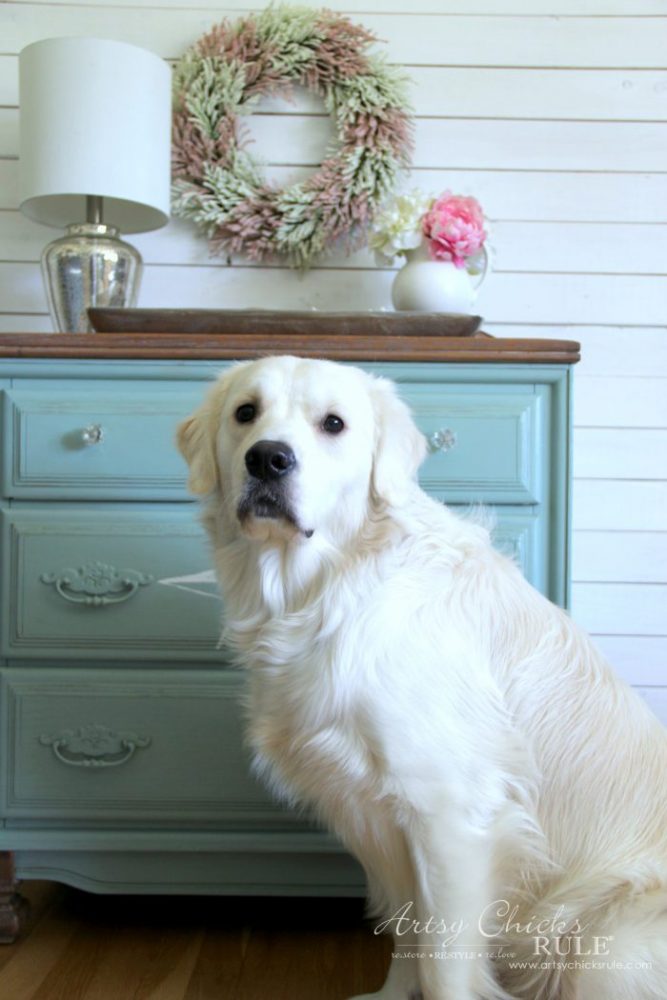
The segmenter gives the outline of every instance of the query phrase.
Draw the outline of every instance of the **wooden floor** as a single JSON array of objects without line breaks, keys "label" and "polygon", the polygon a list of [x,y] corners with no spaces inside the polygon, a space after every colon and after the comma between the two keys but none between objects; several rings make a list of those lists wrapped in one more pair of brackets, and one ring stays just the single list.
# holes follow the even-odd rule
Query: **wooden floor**
[{"label": "wooden floor", "polygon": [[98,896],[50,883],[33,882],[22,885],[22,893],[29,898],[33,909],[26,932],[16,944],[0,946],[0,999],[5,1000],[343,1000],[351,996],[381,988],[391,947],[387,939],[373,936],[371,923],[364,920],[361,900],[319,900]]}]

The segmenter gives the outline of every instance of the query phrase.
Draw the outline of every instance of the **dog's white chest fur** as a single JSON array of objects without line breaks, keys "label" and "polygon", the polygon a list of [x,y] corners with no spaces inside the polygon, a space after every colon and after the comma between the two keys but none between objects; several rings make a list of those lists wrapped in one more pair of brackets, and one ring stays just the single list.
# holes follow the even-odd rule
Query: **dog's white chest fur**
[{"label": "dog's white chest fur", "polygon": [[[425,650],[422,638],[452,576],[446,559],[406,566],[400,549],[377,561],[371,572],[363,560],[331,589],[323,588],[311,604],[295,613],[275,613],[244,638],[244,658],[250,673],[248,737],[259,769],[275,791],[292,802],[306,802],[337,827],[373,824],[378,814],[404,815],[442,785],[442,774],[450,775],[448,793],[457,798],[457,782],[489,784],[485,794],[461,807],[478,823],[486,823],[503,796],[497,774],[477,775],[478,750],[492,743],[496,757],[503,758],[508,737],[502,715],[490,704],[483,728],[472,745],[466,734],[494,686],[473,661],[470,650],[463,650],[455,621],[448,627],[446,610],[441,628],[442,646]],[[458,662],[448,675],[442,671],[442,660]],[[439,687],[438,698],[431,697],[434,684]]]},{"label": "dog's white chest fur", "polygon": [[271,619],[259,629],[247,659],[250,668],[248,737],[256,756],[256,763],[275,791],[292,801],[303,801],[330,808],[336,802],[337,810],[345,802],[349,807],[358,794],[366,797],[381,777],[372,747],[372,735],[364,721],[368,716],[368,699],[374,696],[362,679],[370,666],[358,624],[353,615],[335,613],[334,621],[327,619],[325,610],[318,608],[313,615],[285,615]]},{"label": "dog's white chest fur", "polygon": [[[345,707],[331,704],[331,687],[320,679],[318,685],[314,683],[317,670],[312,662],[259,671],[261,676],[253,676],[248,737],[256,755],[255,764],[276,793],[292,802],[305,802],[322,807],[344,788],[343,802],[349,802],[357,794],[366,794],[377,778],[369,746],[353,720],[358,713],[352,703]],[[301,692],[295,697],[295,687],[303,685]]]}]

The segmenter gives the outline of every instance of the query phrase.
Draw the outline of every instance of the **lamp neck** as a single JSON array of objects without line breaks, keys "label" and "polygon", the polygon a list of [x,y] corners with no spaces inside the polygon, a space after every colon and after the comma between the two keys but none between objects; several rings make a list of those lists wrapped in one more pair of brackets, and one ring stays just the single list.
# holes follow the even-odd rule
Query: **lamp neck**
[{"label": "lamp neck", "polygon": [[117,238],[119,231],[117,227],[100,223],[84,222],[86,223],[74,223],[67,226],[66,231],[68,237],[76,236],[87,238]]},{"label": "lamp neck", "polygon": [[100,225],[103,220],[103,198],[100,196],[94,196],[88,195],[86,198],[86,222]]}]

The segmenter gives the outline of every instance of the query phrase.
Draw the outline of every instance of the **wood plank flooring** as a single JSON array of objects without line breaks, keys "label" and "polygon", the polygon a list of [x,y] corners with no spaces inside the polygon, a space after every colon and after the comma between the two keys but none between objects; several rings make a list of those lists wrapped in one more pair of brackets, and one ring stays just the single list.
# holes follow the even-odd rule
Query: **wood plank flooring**
[{"label": "wood plank flooring", "polygon": [[98,896],[50,883],[33,882],[22,885],[22,892],[31,900],[32,914],[26,932],[15,945],[0,946],[0,1000],[339,1000],[381,988],[391,949],[389,940],[372,935],[372,923],[363,919],[363,903],[359,900],[267,899],[208,897],[132,897]]}]

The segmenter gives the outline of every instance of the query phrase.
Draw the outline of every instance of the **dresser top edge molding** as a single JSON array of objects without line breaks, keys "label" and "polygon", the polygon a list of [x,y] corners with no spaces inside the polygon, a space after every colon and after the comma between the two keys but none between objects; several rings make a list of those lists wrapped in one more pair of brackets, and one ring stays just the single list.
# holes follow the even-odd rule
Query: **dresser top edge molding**
[{"label": "dresser top edge molding", "polygon": [[46,334],[14,333],[0,334],[0,358],[45,358],[140,360],[230,360],[250,359],[273,354],[289,354],[349,361],[370,361],[535,364],[573,364],[580,360],[580,344],[574,341],[545,339],[497,338],[484,334],[462,337],[403,335],[326,335],[287,332],[269,334],[135,333],[56,333]]}]

